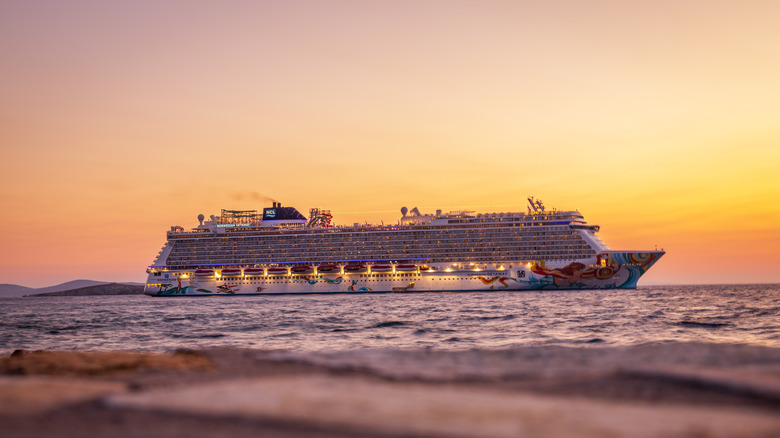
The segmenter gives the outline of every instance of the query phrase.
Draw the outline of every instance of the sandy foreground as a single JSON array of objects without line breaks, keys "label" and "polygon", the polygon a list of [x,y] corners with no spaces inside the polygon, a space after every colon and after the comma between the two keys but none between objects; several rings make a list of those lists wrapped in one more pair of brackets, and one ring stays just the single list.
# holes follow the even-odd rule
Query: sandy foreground
[{"label": "sandy foreground", "polygon": [[437,351],[370,350],[307,353],[219,348],[171,353],[18,351],[0,360],[0,426],[3,437],[222,437],[380,437],[384,436],[483,437],[780,437],[780,349],[743,345],[671,343],[623,347],[526,347],[503,350]]}]

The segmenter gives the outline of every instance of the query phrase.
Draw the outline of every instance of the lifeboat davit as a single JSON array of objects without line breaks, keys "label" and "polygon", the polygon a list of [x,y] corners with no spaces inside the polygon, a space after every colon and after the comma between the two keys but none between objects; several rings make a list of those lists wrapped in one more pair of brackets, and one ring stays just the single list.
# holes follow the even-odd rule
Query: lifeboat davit
[{"label": "lifeboat davit", "polygon": [[268,274],[271,275],[286,274],[288,273],[288,269],[283,267],[270,267],[272,268],[268,268]]},{"label": "lifeboat davit", "polygon": [[340,271],[340,267],[335,265],[322,265],[317,268],[318,273],[335,273]]},{"label": "lifeboat davit", "polygon": [[245,269],[244,270],[244,275],[263,275],[264,273],[264,269],[262,268],[247,268]]},{"label": "lifeboat davit", "polygon": [[194,273],[195,276],[200,277],[210,277],[214,276],[214,270],[210,269],[196,269]]},{"label": "lifeboat davit", "polygon": [[371,271],[374,272],[387,272],[392,271],[392,265],[372,265],[371,267]]},{"label": "lifeboat davit", "polygon": [[344,266],[344,270],[345,272],[356,273],[367,272],[367,268],[366,265],[358,264],[352,264]]},{"label": "lifeboat davit", "polygon": [[400,264],[396,265],[396,271],[403,271],[407,272],[411,271],[415,271],[417,270],[417,266],[413,264]]},{"label": "lifeboat davit", "polygon": [[226,269],[222,269],[221,271],[221,275],[224,276],[236,276],[241,274],[241,270],[239,269],[233,268],[230,268]]},{"label": "lifeboat davit", "polygon": [[291,269],[292,273],[295,274],[301,275],[302,274],[309,274],[313,272],[313,268],[310,266],[296,266]]}]

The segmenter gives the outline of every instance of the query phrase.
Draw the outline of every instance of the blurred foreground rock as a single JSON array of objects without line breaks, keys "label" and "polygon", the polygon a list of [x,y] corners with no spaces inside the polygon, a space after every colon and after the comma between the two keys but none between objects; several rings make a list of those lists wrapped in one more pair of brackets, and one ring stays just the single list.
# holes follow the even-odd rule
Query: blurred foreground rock
[{"label": "blurred foreground rock", "polygon": [[119,352],[73,352],[29,351],[17,350],[6,359],[0,362],[0,372],[5,374],[40,375],[55,375],[59,376],[72,375],[93,376],[132,372],[143,369],[156,370],[207,370],[214,369],[211,361],[200,353],[185,351],[178,352],[174,354]]},{"label": "blurred foreground rock", "polygon": [[572,348],[549,346],[486,351],[402,351],[374,350],[310,353],[232,349],[171,353],[20,352],[0,361],[0,421],[6,436],[102,436],[123,437],[272,436],[331,437],[339,436],[536,437],[731,437],[780,437],[780,349],[740,345],[696,344],[658,344],[627,347],[598,347]]}]

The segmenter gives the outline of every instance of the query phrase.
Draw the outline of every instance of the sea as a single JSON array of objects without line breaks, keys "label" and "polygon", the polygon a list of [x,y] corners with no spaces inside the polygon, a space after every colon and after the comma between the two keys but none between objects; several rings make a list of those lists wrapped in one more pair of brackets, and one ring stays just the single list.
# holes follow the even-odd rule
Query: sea
[{"label": "sea", "polygon": [[641,286],[634,290],[521,291],[513,292],[232,296],[156,298],[142,295],[108,296],[0,298],[0,354],[7,355],[16,350],[109,350],[169,352],[174,350],[225,347],[304,351],[339,351],[371,348],[460,350],[473,349],[497,349],[540,345],[589,346],[679,342],[733,343],[780,347],[780,285],[754,285]]}]

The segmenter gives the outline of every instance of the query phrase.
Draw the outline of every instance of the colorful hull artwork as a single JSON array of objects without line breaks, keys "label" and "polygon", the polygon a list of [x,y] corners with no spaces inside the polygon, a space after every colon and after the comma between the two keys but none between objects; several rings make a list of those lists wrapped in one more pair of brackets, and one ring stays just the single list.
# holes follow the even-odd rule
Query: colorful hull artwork
[{"label": "colorful hull artwork", "polygon": [[377,293],[463,291],[575,290],[580,289],[627,289],[636,288],[638,279],[663,255],[664,251],[635,252],[611,251],[596,255],[595,263],[571,262],[561,266],[553,265],[541,260],[507,264],[513,267],[505,270],[461,271],[444,272],[431,269],[424,271],[369,274],[371,273],[273,276],[248,276],[226,280],[212,277],[204,278],[195,276],[183,279],[179,277],[168,283],[160,283],[155,291],[147,288],[146,294],[154,296],[202,296],[347,293]]}]

